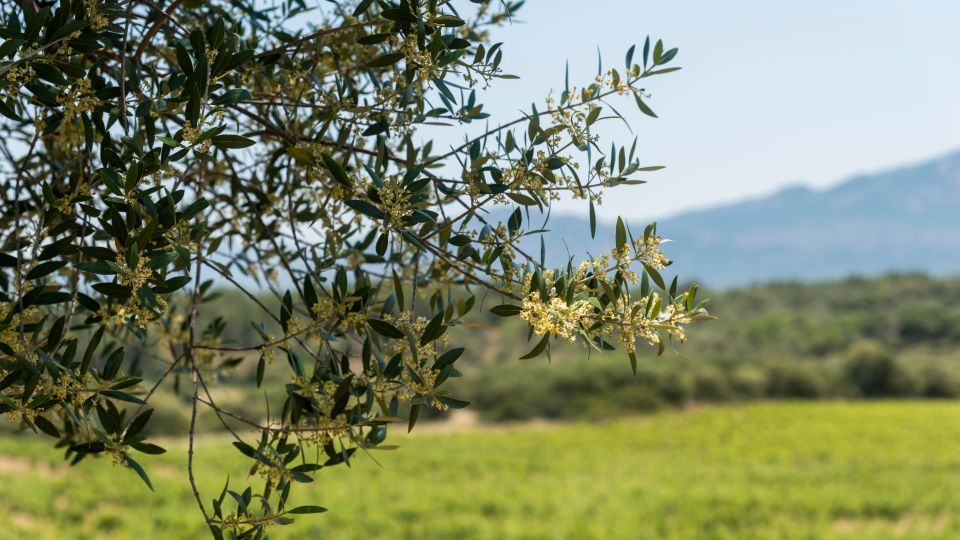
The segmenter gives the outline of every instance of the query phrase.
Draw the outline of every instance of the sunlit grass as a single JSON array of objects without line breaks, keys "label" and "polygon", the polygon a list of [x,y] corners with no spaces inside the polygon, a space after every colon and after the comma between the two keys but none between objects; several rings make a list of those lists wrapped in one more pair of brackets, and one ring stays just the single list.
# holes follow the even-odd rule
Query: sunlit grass
[{"label": "sunlit grass", "polygon": [[[954,402],[884,402],[876,403],[808,403],[715,407],[598,424],[522,426],[396,437],[400,450],[375,453],[383,468],[361,455],[348,468],[341,466],[320,472],[315,483],[302,488],[295,503],[316,503],[331,509],[328,513],[300,518],[294,526],[272,529],[272,538],[819,538],[957,538],[960,531],[960,405]],[[71,470],[40,439],[0,439],[0,502],[1,538],[198,538],[203,534],[183,470],[184,452],[179,440],[169,445],[170,454],[141,460],[158,488],[150,493],[130,471],[112,467],[107,460],[88,461]],[[201,440],[199,451],[205,499],[217,496],[227,473],[239,482],[249,463],[222,438]]]}]

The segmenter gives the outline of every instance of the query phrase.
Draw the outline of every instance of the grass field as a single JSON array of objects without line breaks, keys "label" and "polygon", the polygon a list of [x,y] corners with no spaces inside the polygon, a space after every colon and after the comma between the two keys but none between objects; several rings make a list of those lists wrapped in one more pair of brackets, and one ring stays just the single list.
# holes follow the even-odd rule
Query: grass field
[{"label": "grass field", "polygon": [[[401,449],[376,454],[382,468],[363,456],[347,467],[325,470],[294,502],[320,504],[331,510],[271,531],[274,538],[776,538],[959,538],[960,530],[960,402],[864,402],[858,403],[793,403],[707,408],[593,425],[522,425],[394,437]],[[175,442],[167,455],[142,460],[158,489],[152,494],[129,471],[112,467],[107,460],[85,462],[72,471],[37,438],[1,438],[0,453],[0,538],[202,538],[198,517],[182,471],[183,451]],[[220,438],[201,441],[199,458],[207,472],[201,479],[208,499],[218,494],[225,473],[241,478],[247,461]]]}]

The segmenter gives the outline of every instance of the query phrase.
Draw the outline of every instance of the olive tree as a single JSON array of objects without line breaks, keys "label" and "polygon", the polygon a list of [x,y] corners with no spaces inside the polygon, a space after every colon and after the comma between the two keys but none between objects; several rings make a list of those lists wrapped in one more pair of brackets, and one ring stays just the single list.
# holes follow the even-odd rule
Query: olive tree
[{"label": "olive tree", "polygon": [[[151,485],[139,455],[165,451],[147,438],[157,388],[181,378],[191,409],[186,474],[203,519],[215,537],[260,537],[267,525],[289,523],[294,515],[324,511],[320,506],[287,506],[292,487],[383,442],[393,423],[412,430],[422,408],[459,408],[468,405],[443,389],[469,341],[450,343],[479,305],[527,324],[531,359],[563,339],[600,351],[620,348],[636,367],[636,347],[682,340],[686,323],[709,317],[690,289],[665,284],[660,272],[668,263],[655,224],[633,234],[620,220],[609,251],[553,269],[544,264],[542,225],[530,226],[562,198],[580,199],[589,208],[591,235],[604,191],[641,183],[640,175],[661,168],[641,165],[634,148],[600,140],[595,125],[623,119],[612,102],[625,99],[653,118],[646,80],[670,72],[678,50],[649,39],[627,53],[625,65],[547,98],[515,118],[493,119],[479,100],[486,86],[514,77],[500,69],[505,48],[491,40],[492,29],[513,19],[522,2],[482,0],[12,0],[0,6],[0,117],[3,211],[0,244],[0,410],[13,422],[54,438],[72,465],[90,456],[107,455]],[[252,466],[245,485],[229,482],[219,495],[199,492],[194,468],[198,412],[216,415]],[[280,381],[283,405],[251,418],[218,404],[212,386],[244,364],[257,373],[250,386]],[[223,320],[200,322],[219,288],[242,290],[262,311],[248,314],[253,346],[222,341]]]}]

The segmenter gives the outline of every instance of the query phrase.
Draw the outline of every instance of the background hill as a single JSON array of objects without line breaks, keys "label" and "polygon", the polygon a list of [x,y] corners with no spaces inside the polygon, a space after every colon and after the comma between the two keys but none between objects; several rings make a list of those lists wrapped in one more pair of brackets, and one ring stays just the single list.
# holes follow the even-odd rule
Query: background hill
[{"label": "background hill", "polygon": [[[660,220],[660,232],[675,242],[667,247],[668,254],[678,262],[672,268],[684,278],[695,278],[717,288],[774,280],[810,280],[833,279],[851,275],[876,275],[893,271],[920,271],[936,275],[960,273],[960,184],[960,151],[935,160],[875,174],[856,176],[826,191],[794,187],[764,198],[687,213]],[[564,264],[566,253],[598,252],[610,247],[614,234],[612,224],[597,224],[597,240],[591,241],[587,219],[575,216],[553,216],[548,225],[554,240],[548,244],[547,259],[550,264]],[[630,223],[635,232],[641,231],[644,223]],[[632,192],[642,197],[642,188]]]}]

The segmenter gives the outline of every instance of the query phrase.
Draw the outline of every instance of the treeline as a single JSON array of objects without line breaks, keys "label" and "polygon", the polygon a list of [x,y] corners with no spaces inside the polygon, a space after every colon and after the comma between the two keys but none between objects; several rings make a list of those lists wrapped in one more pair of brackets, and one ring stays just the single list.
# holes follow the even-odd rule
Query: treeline
[{"label": "treeline", "polygon": [[[486,309],[503,301],[477,292],[476,328],[450,330],[467,333],[474,340],[464,357],[464,376],[447,383],[454,396],[471,402],[471,409],[490,422],[539,418],[562,419],[592,419],[707,403],[771,399],[865,399],[885,397],[936,398],[960,397],[960,280],[913,275],[891,275],[869,279],[855,278],[830,283],[775,283],[710,294],[710,311],[720,319],[691,327],[687,343],[670,348],[661,358],[649,353],[640,357],[635,377],[625,355],[616,351],[601,354],[558,341],[549,363],[543,357],[533,361],[517,359],[532,347],[523,325],[487,314]],[[283,393],[266,396],[255,388],[257,355],[249,352],[213,386],[219,405],[246,416],[258,414],[267,398],[273,411],[282,407]],[[222,342],[229,345],[257,345],[262,339],[250,326],[251,313],[259,308],[236,291],[223,290],[203,314],[200,329],[223,325]],[[154,396],[154,435],[183,435],[190,419],[182,384],[179,394],[169,387]],[[268,368],[266,377],[281,384],[291,376],[285,361],[277,361]],[[217,429],[219,421],[213,414],[202,414],[198,420],[207,429]],[[266,293],[259,299],[272,309],[279,310],[279,302]],[[425,410],[423,420],[441,416]]]},{"label": "treeline", "polygon": [[[678,355],[700,358],[739,360],[785,355],[795,358],[818,358],[845,353],[858,341],[870,340],[893,352],[918,347],[949,348],[960,343],[960,278],[944,279],[915,274],[902,274],[871,278],[856,278],[824,283],[779,283],[760,285],[717,293],[705,292],[711,313],[720,317],[718,321],[694,325],[688,330],[689,342],[676,350]],[[505,300],[475,287],[477,305],[470,317],[471,321],[488,327],[464,330],[468,336],[477,336],[478,346],[468,347],[468,355],[481,362],[510,360],[525,353],[532,345],[524,342],[525,333],[519,325],[502,328],[504,321],[517,322],[491,315],[485,310]],[[263,339],[251,329],[250,320],[261,309],[238,291],[222,290],[212,294],[217,299],[203,308],[199,327],[222,326],[221,342],[239,346],[258,345]],[[276,314],[280,312],[279,299],[263,292],[258,300]],[[579,350],[558,350],[558,356],[580,355]],[[280,330],[268,322],[267,331],[276,333]]]},{"label": "treeline", "polygon": [[829,283],[781,283],[756,286],[713,295],[712,311],[722,319],[711,325],[703,325],[691,330],[691,351],[732,358],[785,353],[795,356],[816,358],[845,352],[858,340],[871,340],[894,352],[919,346],[949,348],[960,343],[960,278],[944,279],[915,274],[901,274],[874,278],[853,278]]},{"label": "treeline", "polygon": [[476,409],[489,420],[513,420],[533,418],[593,418],[702,403],[764,399],[845,399],[891,397],[932,398],[960,398],[960,279],[942,279],[910,274],[824,283],[781,283],[761,285],[711,295],[711,312],[720,319],[691,329],[688,342],[659,357],[643,357],[634,377],[626,358],[616,353],[592,354],[588,360],[585,350],[567,347],[558,350],[551,365],[506,358],[477,366],[454,386]]},{"label": "treeline", "polygon": [[[517,360],[533,346],[519,321],[491,316],[485,309],[503,302],[476,290],[478,308],[472,321],[482,327],[451,329],[452,333],[464,332],[474,343],[464,355],[464,376],[448,383],[455,396],[472,402],[472,409],[488,420],[516,420],[534,418],[591,418],[703,403],[765,399],[817,399],[895,397],[935,398],[960,397],[960,278],[935,278],[918,274],[900,274],[871,278],[852,278],[828,283],[773,283],[708,294],[710,311],[720,319],[690,327],[687,343],[674,346],[661,357],[642,354],[635,377],[625,355],[615,352],[587,354],[586,349],[557,342],[551,360]],[[224,343],[250,345],[260,342],[245,318],[255,306],[236,292],[222,291],[215,313],[203,317],[207,322],[222,316]],[[224,381],[240,407],[254,378],[254,357],[237,366],[236,374]],[[268,371],[268,377],[288,378],[282,363]],[[276,299],[266,295],[260,300],[279,310]]]},{"label": "treeline", "polygon": [[849,399],[890,397],[915,398],[960,398],[960,371],[956,359],[928,357],[895,357],[871,342],[857,344],[847,357],[819,360],[774,359],[734,362],[684,357],[641,360],[635,377],[625,360],[606,355],[587,361],[567,358],[547,364],[527,365],[505,363],[478,368],[460,381],[456,389],[463,398],[471,401],[473,409],[490,422],[538,418],[561,419],[593,419],[646,412],[668,407],[682,407],[706,403],[771,399]]}]

